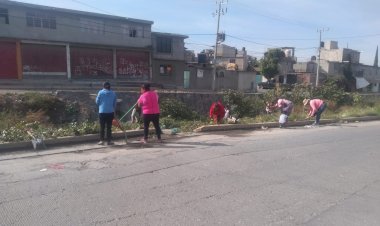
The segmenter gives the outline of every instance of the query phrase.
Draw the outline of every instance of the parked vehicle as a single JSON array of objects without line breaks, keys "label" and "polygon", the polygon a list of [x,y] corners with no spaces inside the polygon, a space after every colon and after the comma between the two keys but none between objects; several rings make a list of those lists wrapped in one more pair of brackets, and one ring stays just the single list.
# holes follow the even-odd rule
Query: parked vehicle
[{"label": "parked vehicle", "polygon": [[274,82],[268,81],[266,82],[264,82],[258,83],[258,87],[261,89],[274,89],[276,85]]}]

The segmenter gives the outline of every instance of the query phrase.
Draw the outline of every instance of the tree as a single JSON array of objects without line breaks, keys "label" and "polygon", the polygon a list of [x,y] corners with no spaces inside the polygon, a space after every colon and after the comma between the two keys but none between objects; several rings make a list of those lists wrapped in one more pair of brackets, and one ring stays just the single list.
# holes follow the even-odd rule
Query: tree
[{"label": "tree", "polygon": [[261,72],[264,76],[265,78],[269,80],[275,77],[279,72],[278,66],[279,62],[285,58],[285,54],[281,49],[277,48],[275,49],[269,49],[268,52],[264,53],[264,57],[260,60],[260,64]]},{"label": "tree", "polygon": [[248,55],[248,62],[247,71],[255,71],[255,67],[258,67],[259,65],[259,63],[256,57],[251,57],[253,56]]}]

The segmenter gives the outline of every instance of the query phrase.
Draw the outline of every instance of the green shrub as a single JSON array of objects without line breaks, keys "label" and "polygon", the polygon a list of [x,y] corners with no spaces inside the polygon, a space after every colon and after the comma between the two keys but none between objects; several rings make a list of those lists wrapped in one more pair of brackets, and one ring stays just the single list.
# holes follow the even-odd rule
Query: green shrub
[{"label": "green shrub", "polygon": [[265,109],[264,104],[263,106],[264,101],[258,97],[248,96],[246,96],[241,92],[234,90],[225,90],[223,94],[223,103],[227,106],[228,106],[230,110],[232,115],[238,118],[247,117],[252,117],[260,113],[260,109]]},{"label": "green shrub", "polygon": [[29,139],[30,140],[27,133],[25,129],[25,122],[21,121],[21,122],[15,124],[7,128],[0,131],[1,132],[0,137],[0,141],[1,143],[8,142],[13,142],[24,141]]},{"label": "green shrub", "polygon": [[177,120],[173,118],[169,117],[161,117],[160,120],[160,125],[162,129],[167,129],[176,128],[180,127],[180,122]]},{"label": "green shrub", "polygon": [[164,117],[169,117],[175,119],[182,119],[189,120],[193,119],[197,117],[197,113],[196,113],[190,109],[182,102],[176,99],[172,98],[169,98],[161,100],[160,107],[161,112],[160,115]]}]

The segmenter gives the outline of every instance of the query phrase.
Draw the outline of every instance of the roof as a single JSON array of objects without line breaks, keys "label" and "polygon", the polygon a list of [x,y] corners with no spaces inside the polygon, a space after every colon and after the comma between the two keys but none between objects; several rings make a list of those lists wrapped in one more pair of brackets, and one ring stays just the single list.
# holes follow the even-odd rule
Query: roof
[{"label": "roof", "polygon": [[189,38],[189,36],[185,35],[170,33],[156,32],[152,32],[152,35],[161,36],[169,36],[182,38],[184,39]]},{"label": "roof", "polygon": [[0,4],[3,4],[11,6],[27,8],[31,8],[41,10],[50,11],[68,14],[84,15],[84,16],[101,18],[115,20],[125,20],[131,22],[148,24],[150,25],[154,23],[153,21],[143,20],[125,17],[117,16],[110,15],[83,11],[75,10],[45,6],[34,4],[25,3],[14,1],[4,0],[0,0]]}]

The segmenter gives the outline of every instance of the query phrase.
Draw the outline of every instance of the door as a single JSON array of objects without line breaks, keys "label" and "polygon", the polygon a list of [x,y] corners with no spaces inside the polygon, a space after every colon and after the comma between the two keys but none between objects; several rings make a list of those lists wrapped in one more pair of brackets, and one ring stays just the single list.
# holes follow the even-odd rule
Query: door
[{"label": "door", "polygon": [[190,71],[184,71],[184,88],[187,89],[190,87]]}]

